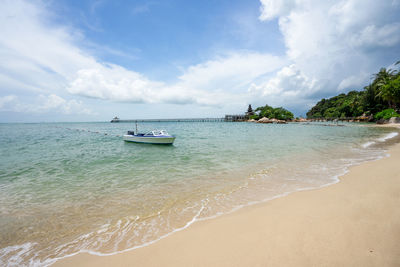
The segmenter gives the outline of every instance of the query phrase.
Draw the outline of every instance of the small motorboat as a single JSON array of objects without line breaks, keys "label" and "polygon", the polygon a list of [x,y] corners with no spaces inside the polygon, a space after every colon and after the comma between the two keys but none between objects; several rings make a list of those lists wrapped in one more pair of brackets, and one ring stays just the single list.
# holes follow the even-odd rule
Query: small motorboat
[{"label": "small motorboat", "polygon": [[143,143],[150,144],[173,144],[174,140],[175,140],[175,136],[170,135],[164,130],[154,130],[145,134],[141,133],[136,133],[136,134],[132,131],[128,131],[127,134],[123,135],[123,140],[129,142]]}]

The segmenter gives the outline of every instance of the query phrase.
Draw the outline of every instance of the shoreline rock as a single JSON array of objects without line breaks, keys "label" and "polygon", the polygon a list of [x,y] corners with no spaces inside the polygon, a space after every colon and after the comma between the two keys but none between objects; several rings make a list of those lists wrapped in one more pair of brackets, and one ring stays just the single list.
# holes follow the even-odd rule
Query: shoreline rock
[{"label": "shoreline rock", "polygon": [[376,123],[377,124],[400,124],[400,117],[393,117],[388,120],[382,119],[377,120]]},{"label": "shoreline rock", "polygon": [[275,118],[271,119],[264,117],[255,122],[260,123],[271,123],[284,124],[288,123],[284,120],[280,120],[276,119]]},{"label": "shoreline rock", "polygon": [[400,122],[400,117],[393,117],[389,119],[388,123],[391,124],[399,124]]}]

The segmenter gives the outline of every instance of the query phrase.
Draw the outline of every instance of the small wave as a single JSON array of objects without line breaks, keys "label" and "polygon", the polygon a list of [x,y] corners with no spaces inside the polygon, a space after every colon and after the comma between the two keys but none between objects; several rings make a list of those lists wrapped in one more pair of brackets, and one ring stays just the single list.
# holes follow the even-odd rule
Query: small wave
[{"label": "small wave", "polygon": [[388,134],[387,134],[384,136],[380,138],[376,139],[377,140],[375,141],[369,141],[361,145],[362,148],[367,148],[374,144],[376,144],[376,141],[377,141],[380,142],[384,142],[389,139],[396,137],[398,134],[398,132],[392,132]]},{"label": "small wave", "polygon": [[376,143],[373,141],[369,141],[371,142],[367,142],[361,145],[363,148],[366,148]]},{"label": "small wave", "polygon": [[[122,219],[117,222],[117,229],[109,232],[110,224],[103,225],[99,230],[82,235],[69,243],[63,244],[56,248],[55,251],[59,256],[41,259],[37,257],[40,251],[34,252],[33,248],[38,243],[26,243],[21,245],[11,246],[1,249],[0,250],[0,266],[30,266],[34,267],[39,266],[47,267],[55,263],[56,261],[74,256],[80,253],[86,253],[98,256],[109,256],[118,254],[153,244],[164,238],[169,236],[174,233],[183,230],[187,228],[195,222],[200,220],[200,217],[207,205],[209,199],[203,199],[199,208],[192,218],[181,227],[176,228],[152,240],[121,250],[117,248],[118,243],[125,237],[127,230],[123,229],[128,225],[130,229],[134,225],[130,222],[123,223]],[[116,242],[113,252],[101,252],[97,251],[100,247],[102,243],[109,241],[114,234],[118,234],[119,238]],[[91,240],[90,237],[93,237],[97,233],[102,233],[106,232],[107,241],[104,238],[96,241]],[[94,242],[100,244],[96,247],[89,248],[89,244]],[[76,247],[74,252],[70,251],[71,247]]]},{"label": "small wave", "polygon": [[[20,245],[9,246],[1,249],[0,250],[0,265],[3,266],[23,266],[25,265],[23,261],[23,255],[28,256],[32,254],[33,247],[37,244],[35,243],[31,243],[30,242]],[[7,261],[3,261],[3,259],[6,259],[7,257]]]},{"label": "small wave", "polygon": [[383,137],[378,139],[378,141],[383,142],[394,137],[398,135],[398,132],[392,132],[388,134]]}]

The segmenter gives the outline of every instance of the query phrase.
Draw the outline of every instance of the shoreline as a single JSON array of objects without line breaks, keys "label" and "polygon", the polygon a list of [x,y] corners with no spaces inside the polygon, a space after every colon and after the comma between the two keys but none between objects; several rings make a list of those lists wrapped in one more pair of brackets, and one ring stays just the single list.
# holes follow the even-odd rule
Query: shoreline
[{"label": "shoreline", "polygon": [[[316,189],[295,192],[288,195],[265,202],[245,207],[234,212],[208,220],[197,221],[182,231],[178,231],[148,246],[109,256],[97,256],[86,253],[82,253],[59,260],[51,266],[124,266],[128,265],[149,266],[255,266],[263,265],[274,266],[297,266],[322,265],[326,266],[347,265],[378,266],[400,266],[400,246],[397,241],[400,236],[400,211],[396,210],[400,203],[400,166],[395,165],[400,159],[400,142],[390,148],[388,153],[392,156],[350,167],[349,172],[339,177],[340,183]],[[377,179],[385,177],[385,181]]]}]

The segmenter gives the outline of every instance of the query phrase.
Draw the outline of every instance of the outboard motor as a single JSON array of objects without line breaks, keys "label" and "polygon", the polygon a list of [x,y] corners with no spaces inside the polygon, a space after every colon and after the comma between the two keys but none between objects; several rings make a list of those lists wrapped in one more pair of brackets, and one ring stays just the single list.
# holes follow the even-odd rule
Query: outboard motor
[{"label": "outboard motor", "polygon": [[127,134],[130,135],[134,135],[134,131],[128,131]]}]

